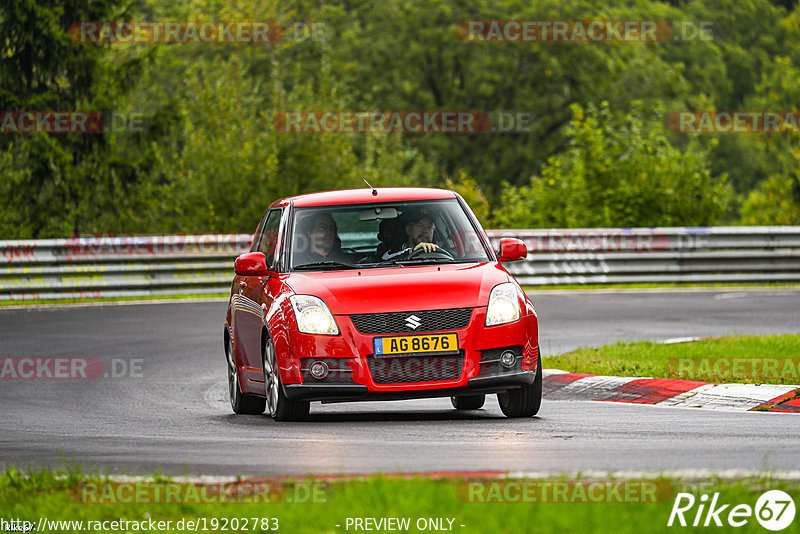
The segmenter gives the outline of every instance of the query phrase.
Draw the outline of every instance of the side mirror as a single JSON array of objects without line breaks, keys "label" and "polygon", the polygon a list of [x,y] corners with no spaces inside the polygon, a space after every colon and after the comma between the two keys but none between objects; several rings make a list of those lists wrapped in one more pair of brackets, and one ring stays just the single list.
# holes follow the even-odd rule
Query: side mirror
[{"label": "side mirror", "polygon": [[500,249],[498,259],[501,262],[505,262],[521,260],[527,258],[527,248],[524,242],[515,238],[504,238],[500,240]]},{"label": "side mirror", "polygon": [[266,258],[264,254],[260,252],[253,252],[243,254],[237,257],[234,264],[234,269],[236,274],[242,276],[268,276],[276,274],[269,270],[266,263]]}]

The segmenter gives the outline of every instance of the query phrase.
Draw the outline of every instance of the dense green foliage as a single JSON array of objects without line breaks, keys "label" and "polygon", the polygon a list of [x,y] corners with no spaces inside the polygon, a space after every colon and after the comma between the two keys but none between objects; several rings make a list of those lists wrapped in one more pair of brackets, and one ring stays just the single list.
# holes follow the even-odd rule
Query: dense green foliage
[{"label": "dense green foliage", "polygon": [[[212,0],[19,0],[0,4],[0,110],[103,110],[144,115],[144,129],[89,134],[0,134],[0,238],[52,237],[91,232],[250,232],[266,206],[280,196],[323,189],[361,187],[364,179],[377,186],[412,185],[451,187],[462,193],[485,224],[494,227],[565,227],[735,224],[800,224],[800,137],[796,134],[681,134],[666,128],[667,113],[683,110],[794,110],[800,99],[800,13],[794,3],[765,0],[629,1],[617,3],[509,0],[505,2],[446,0],[332,0],[324,3],[301,0],[289,4],[266,0],[227,2]],[[282,133],[273,128],[274,113],[289,110],[475,110],[525,112],[533,118],[527,132],[474,134]],[[678,31],[688,23],[709,25],[711,32],[692,39],[653,43],[476,43],[459,39],[459,22],[473,20],[670,20]],[[282,41],[269,44],[91,44],[71,41],[66,29],[79,20],[142,20],[277,21],[290,30]],[[313,33],[303,30],[310,21],[317,22]]]},{"label": "dense green foliage", "polygon": [[588,115],[575,104],[574,119],[565,131],[569,139],[569,149],[550,158],[538,176],[533,177],[529,186],[506,188],[502,194],[502,205],[506,208],[495,215],[500,226],[528,228],[539,227],[618,227],[699,225],[718,220],[724,212],[728,196],[723,181],[713,179],[704,164],[707,153],[693,143],[683,154],[668,142],[659,122],[652,122],[648,128],[634,113],[616,121],[605,102],[600,111],[591,106]]}]

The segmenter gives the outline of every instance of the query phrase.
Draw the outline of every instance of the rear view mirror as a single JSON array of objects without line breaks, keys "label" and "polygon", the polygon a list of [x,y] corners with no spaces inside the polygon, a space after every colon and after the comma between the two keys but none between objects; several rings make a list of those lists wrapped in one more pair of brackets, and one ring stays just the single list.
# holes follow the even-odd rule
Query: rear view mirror
[{"label": "rear view mirror", "polygon": [[500,250],[498,256],[498,260],[501,262],[515,261],[525,259],[527,256],[527,248],[524,242],[515,238],[504,238],[500,240]]},{"label": "rear view mirror", "polygon": [[398,214],[396,209],[392,207],[375,207],[368,209],[362,210],[359,215],[359,219],[362,221],[367,221],[389,219],[397,218]]}]

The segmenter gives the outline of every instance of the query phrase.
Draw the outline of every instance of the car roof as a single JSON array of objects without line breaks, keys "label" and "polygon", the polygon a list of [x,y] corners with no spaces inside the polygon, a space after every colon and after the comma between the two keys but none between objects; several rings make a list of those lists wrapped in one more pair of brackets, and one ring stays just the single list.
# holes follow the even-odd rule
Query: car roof
[{"label": "car roof", "polygon": [[294,196],[283,199],[275,204],[282,204],[286,201],[290,201],[295,207],[302,207],[359,203],[370,203],[388,201],[399,201],[430,200],[455,198],[455,193],[449,190],[432,188],[376,188],[378,195],[372,195],[373,188],[366,188],[332,191],[320,192]]}]

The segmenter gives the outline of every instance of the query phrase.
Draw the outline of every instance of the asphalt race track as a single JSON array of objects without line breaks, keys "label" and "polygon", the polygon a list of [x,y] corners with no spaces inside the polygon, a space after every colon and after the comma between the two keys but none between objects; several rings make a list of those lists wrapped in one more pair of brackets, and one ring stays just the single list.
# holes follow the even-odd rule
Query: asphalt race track
[{"label": "asphalt race track", "polygon": [[[221,336],[225,302],[207,302],[11,310],[0,310],[0,357],[86,357],[102,359],[105,367],[125,376],[79,380],[0,379],[0,464],[33,467],[82,464],[88,471],[150,475],[159,470],[169,475],[284,475],[457,470],[487,470],[540,472],[570,472],[578,470],[796,470],[800,464],[800,417],[792,414],[738,413],[593,402],[545,400],[539,416],[526,420],[504,419],[493,396],[481,411],[456,414],[447,399],[326,405],[313,404],[310,422],[275,424],[267,416],[236,416],[229,410]],[[709,291],[531,292],[540,317],[541,345],[544,355],[621,339],[659,339],[739,333],[787,333],[800,331],[800,290],[719,290]]]}]

